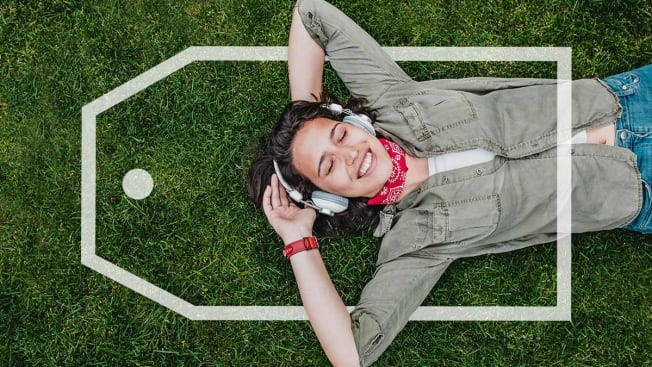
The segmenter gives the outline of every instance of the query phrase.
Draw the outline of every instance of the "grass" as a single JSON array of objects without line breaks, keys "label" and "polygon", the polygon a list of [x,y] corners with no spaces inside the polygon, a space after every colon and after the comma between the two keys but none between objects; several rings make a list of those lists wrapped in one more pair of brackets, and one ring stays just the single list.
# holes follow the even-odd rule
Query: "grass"
[{"label": "grass", "polygon": [[[211,366],[239,365],[282,366],[323,365],[328,364],[307,322],[191,322],[80,264],[80,107],[189,46],[194,45],[286,45],[292,3],[281,1],[34,1],[10,1],[0,3],[0,365]],[[280,255],[281,244],[257,209],[246,198],[244,172],[289,95],[285,63],[276,62],[242,63],[216,62],[193,64],[98,116],[97,254],[198,305],[298,305],[299,299],[290,267]],[[619,230],[575,236],[573,242],[573,322],[410,322],[377,365],[508,366],[652,366],[652,299],[652,239],[648,236]],[[610,75],[652,62],[652,5],[645,1],[399,1],[379,0],[335,3],[386,46],[572,46],[574,78]],[[451,266],[424,304],[431,305],[555,305],[555,245],[544,245],[511,253],[460,260]],[[325,260],[346,303],[354,305],[364,284],[371,276],[379,242],[368,235],[340,240],[322,239]],[[555,76],[551,63],[405,63],[400,64],[416,79],[474,76]],[[145,168],[155,179],[153,195],[142,201],[129,200],[122,192],[121,178],[130,168]],[[326,88],[345,98],[346,92],[332,70],[326,69]]]}]

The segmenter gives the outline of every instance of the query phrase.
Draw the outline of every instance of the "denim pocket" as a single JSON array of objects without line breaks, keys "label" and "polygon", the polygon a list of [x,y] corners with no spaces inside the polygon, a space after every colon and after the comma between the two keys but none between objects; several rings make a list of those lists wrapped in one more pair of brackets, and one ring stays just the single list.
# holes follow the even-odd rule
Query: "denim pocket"
[{"label": "denim pocket", "polygon": [[635,220],[625,227],[643,233],[652,233],[652,186],[649,184],[652,183],[652,137],[651,133],[639,133],[623,130],[626,134],[626,138],[619,142],[619,146],[623,146],[628,148],[636,154],[637,164],[641,177],[643,196],[640,212]]},{"label": "denim pocket", "polygon": [[643,198],[642,206],[638,216],[636,217],[634,221],[624,227],[624,228],[643,233],[652,233],[652,189],[646,180],[642,180]]},{"label": "denim pocket", "polygon": [[638,226],[644,229],[648,232],[652,231],[652,223],[650,223],[652,219],[652,200],[652,189],[646,180],[642,180],[643,189],[644,193],[644,197],[643,206],[639,215],[639,219],[636,221]]},{"label": "denim pocket", "polygon": [[634,73],[627,72],[612,76],[605,79],[604,78],[604,82],[608,84],[611,88],[614,93],[618,96],[626,96],[630,95],[635,94],[640,82],[639,76]]}]

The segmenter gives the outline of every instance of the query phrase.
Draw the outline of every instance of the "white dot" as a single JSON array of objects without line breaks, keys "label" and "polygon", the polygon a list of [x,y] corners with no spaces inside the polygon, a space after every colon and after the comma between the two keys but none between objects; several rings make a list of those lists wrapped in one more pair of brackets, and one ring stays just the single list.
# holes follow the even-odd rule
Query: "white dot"
[{"label": "white dot", "polygon": [[150,174],[145,170],[136,168],[131,170],[126,173],[121,184],[126,195],[132,199],[139,200],[146,198],[152,192],[153,186],[153,180]]}]

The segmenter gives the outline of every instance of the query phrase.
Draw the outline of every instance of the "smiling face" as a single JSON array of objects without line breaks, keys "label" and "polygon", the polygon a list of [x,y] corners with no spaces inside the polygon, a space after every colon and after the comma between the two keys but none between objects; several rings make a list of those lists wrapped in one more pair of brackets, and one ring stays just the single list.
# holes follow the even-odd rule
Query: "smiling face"
[{"label": "smiling face", "polygon": [[377,138],[369,134],[360,128],[344,123],[325,118],[318,118],[307,122],[296,132],[291,148],[291,153],[294,167],[320,189],[335,194],[347,197],[373,197],[380,191],[391,175],[392,165],[389,155]]}]

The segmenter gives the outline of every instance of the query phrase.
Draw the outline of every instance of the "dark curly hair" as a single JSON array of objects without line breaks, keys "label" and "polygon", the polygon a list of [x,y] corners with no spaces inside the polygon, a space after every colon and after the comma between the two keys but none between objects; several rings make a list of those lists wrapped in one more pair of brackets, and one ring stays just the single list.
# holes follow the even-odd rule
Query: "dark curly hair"
[{"label": "dark curly hair", "polygon": [[[304,198],[310,198],[313,190],[318,189],[312,182],[298,172],[292,163],[291,146],[295,135],[305,122],[322,117],[340,121],[345,116],[337,115],[324,106],[325,103],[339,103],[335,97],[325,94],[317,102],[303,101],[293,101],[286,105],[272,132],[271,137],[262,155],[251,165],[247,179],[248,195],[258,207],[262,207],[263,194],[274,172],[273,161],[277,161],[282,174],[289,185],[301,192]],[[349,198],[349,206],[347,210],[332,217],[318,214],[314,229],[321,236],[337,237],[343,235],[358,234],[366,229],[375,227],[378,222],[378,215],[383,206],[369,206],[367,202],[368,198]],[[366,100],[361,98],[351,98],[344,107],[357,114],[365,114],[374,121],[375,115],[366,105]]]}]

